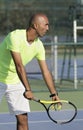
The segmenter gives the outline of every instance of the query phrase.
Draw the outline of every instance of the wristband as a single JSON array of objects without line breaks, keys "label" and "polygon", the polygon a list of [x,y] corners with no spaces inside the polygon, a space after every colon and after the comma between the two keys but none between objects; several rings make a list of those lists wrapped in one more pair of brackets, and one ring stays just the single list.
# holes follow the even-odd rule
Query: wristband
[{"label": "wristband", "polygon": [[26,88],[25,92],[30,91],[32,90],[27,90]]},{"label": "wristband", "polygon": [[58,95],[58,93],[53,93],[55,94],[51,94],[50,97],[53,97]]}]

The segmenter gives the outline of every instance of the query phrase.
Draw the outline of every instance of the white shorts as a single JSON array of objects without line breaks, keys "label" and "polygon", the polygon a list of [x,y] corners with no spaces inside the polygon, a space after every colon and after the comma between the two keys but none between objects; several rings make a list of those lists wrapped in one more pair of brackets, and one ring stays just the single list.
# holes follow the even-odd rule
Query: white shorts
[{"label": "white shorts", "polygon": [[23,94],[25,90],[24,85],[23,87],[22,83],[15,84],[11,85],[7,85],[3,83],[0,83],[0,103],[1,101],[3,96],[5,95],[5,97],[6,97],[9,109],[9,112],[12,114],[17,115],[25,113],[30,112],[29,100],[26,99],[23,95]]}]

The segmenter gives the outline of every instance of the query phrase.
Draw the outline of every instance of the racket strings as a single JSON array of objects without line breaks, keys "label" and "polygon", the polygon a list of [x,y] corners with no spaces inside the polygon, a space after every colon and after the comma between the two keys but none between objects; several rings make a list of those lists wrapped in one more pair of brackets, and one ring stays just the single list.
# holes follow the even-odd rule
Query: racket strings
[{"label": "racket strings", "polygon": [[61,122],[68,122],[74,117],[75,113],[75,108],[73,107],[74,106],[68,103],[62,102],[59,103],[55,103],[50,105],[49,108],[49,115],[52,120],[60,123]]}]

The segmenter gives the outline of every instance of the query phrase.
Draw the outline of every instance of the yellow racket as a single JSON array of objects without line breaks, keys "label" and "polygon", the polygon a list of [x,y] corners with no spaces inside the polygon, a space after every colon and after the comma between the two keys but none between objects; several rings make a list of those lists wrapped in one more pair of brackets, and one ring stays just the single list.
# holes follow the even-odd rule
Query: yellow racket
[{"label": "yellow racket", "polygon": [[[49,101],[37,99],[35,98],[36,99],[32,99],[35,101],[41,104],[42,104],[45,109],[47,113],[49,118],[54,122],[59,124],[63,124],[71,122],[76,116],[77,114],[77,108],[72,102],[65,100],[53,101]],[[48,104],[48,107],[45,105]]]}]

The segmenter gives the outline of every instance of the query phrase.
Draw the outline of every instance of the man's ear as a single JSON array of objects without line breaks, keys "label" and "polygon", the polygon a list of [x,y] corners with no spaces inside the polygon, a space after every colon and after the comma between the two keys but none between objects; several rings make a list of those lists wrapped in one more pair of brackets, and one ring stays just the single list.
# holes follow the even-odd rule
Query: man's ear
[{"label": "man's ear", "polygon": [[37,24],[35,22],[34,27],[35,31],[37,28]]}]

